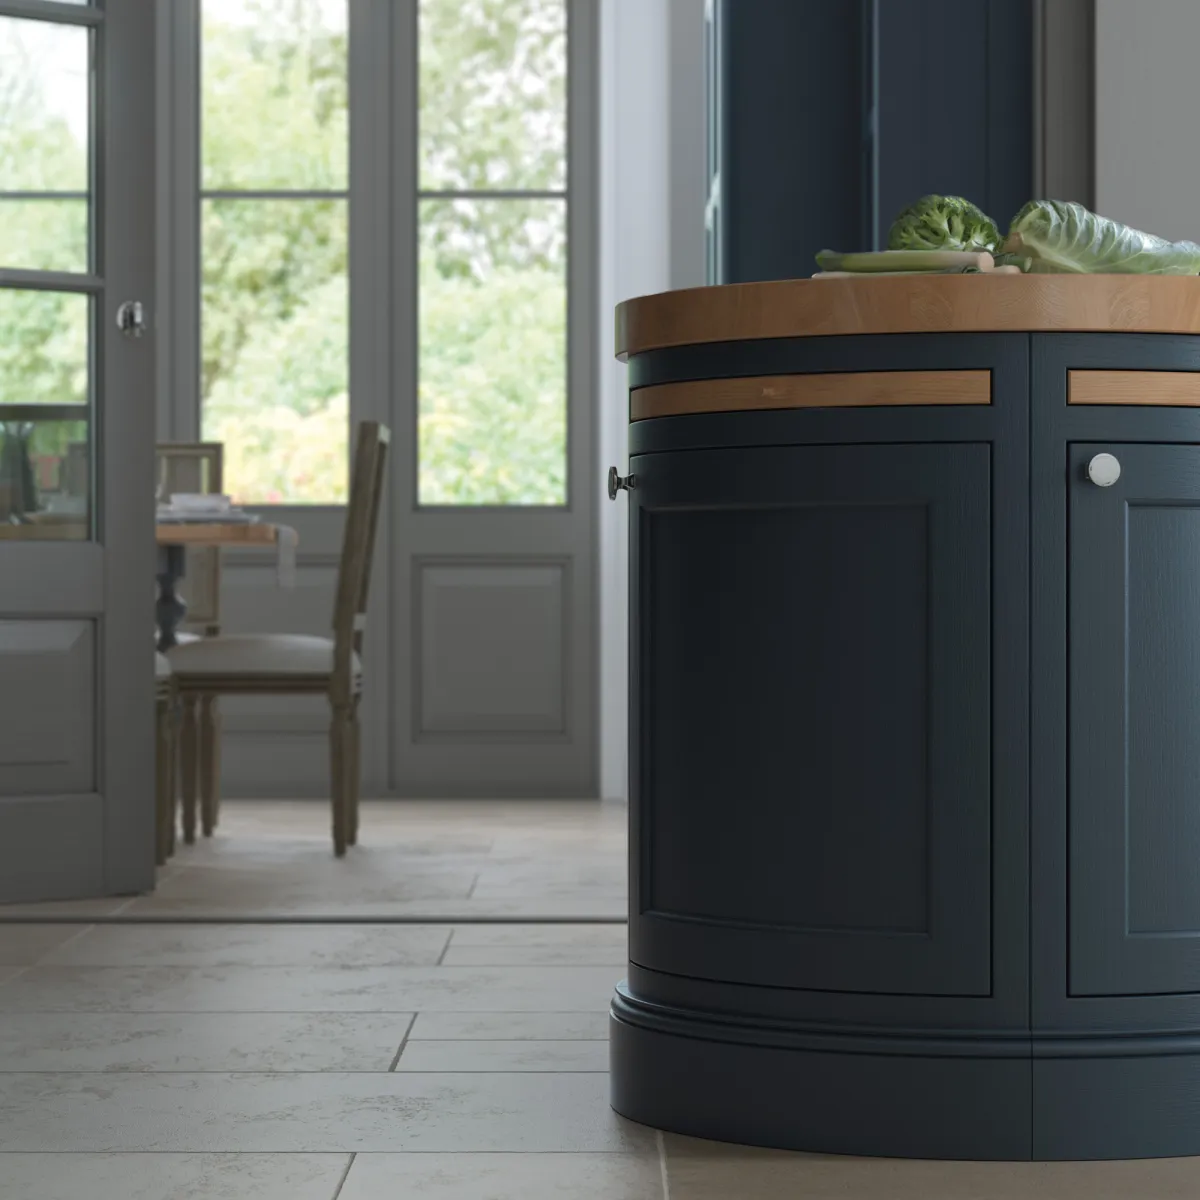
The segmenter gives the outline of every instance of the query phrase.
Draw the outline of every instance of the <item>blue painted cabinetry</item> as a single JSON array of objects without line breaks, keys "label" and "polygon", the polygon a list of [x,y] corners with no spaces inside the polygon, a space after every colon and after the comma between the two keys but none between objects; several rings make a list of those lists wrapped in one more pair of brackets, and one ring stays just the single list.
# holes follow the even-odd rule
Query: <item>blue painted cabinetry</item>
[{"label": "blue painted cabinetry", "polygon": [[881,247],[896,211],[928,192],[962,194],[979,204],[1003,227],[1033,192],[1033,0],[711,0],[708,13],[709,171],[708,229],[708,281],[726,283],[807,276],[819,248],[866,249]]}]

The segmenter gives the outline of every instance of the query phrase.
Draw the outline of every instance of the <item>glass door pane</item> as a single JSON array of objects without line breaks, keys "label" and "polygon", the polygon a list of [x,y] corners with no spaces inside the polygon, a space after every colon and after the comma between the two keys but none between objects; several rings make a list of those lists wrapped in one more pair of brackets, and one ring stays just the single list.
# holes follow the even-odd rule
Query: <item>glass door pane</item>
[{"label": "glass door pane", "polygon": [[567,5],[561,0],[419,0],[419,176],[418,501],[429,506],[563,506],[567,500]]},{"label": "glass door pane", "polygon": [[92,251],[91,246],[91,156],[92,30],[82,26],[0,16],[0,539],[81,540],[90,536],[91,406]]},{"label": "glass door pane", "polygon": [[425,505],[563,505],[566,499],[567,319],[565,202],[557,199],[421,200],[419,336],[420,374],[420,502]]},{"label": "glass door pane", "polygon": [[90,31],[82,27],[0,17],[0,267],[81,272],[88,270],[89,152]]},{"label": "glass door pane", "polygon": [[348,0],[201,0],[201,389],[202,437],[225,444],[224,485],[237,501],[248,504],[344,504],[347,496],[349,407],[348,261],[348,195]]}]

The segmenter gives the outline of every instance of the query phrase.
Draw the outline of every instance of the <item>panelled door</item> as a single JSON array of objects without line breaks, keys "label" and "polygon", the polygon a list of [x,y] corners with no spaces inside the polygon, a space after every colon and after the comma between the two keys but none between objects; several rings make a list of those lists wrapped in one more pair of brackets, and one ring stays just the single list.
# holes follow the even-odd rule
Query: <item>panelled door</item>
[{"label": "panelled door", "polygon": [[121,894],[150,889],[154,880],[153,477],[154,5],[143,0],[0,1],[0,902]]},{"label": "panelled door", "polygon": [[643,860],[631,863],[631,957],[675,974],[781,987],[912,994],[989,995],[992,957],[991,856],[991,470],[987,444],[786,447],[648,454],[631,459],[632,630],[631,786]]},{"label": "panelled door", "polygon": [[1200,446],[1076,444],[1069,449],[1069,830],[1070,992],[1075,995],[1200,992],[1200,654]]},{"label": "panelled door", "polygon": [[[415,264],[404,235],[393,285],[397,435],[390,497],[392,568],[392,712],[389,772],[392,789],[406,795],[596,796],[596,518],[603,487],[595,456],[594,379],[594,103],[598,8],[591,0],[523,0],[479,5],[442,0],[401,0],[392,7],[397,55],[417,44],[416,120],[402,123],[393,229],[415,231]],[[494,31],[511,23],[511,37],[497,44]]]}]

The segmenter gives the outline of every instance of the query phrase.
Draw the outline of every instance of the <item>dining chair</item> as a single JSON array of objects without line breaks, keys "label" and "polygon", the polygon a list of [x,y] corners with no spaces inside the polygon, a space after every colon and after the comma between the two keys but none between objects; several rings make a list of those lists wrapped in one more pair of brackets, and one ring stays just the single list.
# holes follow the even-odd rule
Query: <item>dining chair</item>
[{"label": "dining chair", "polygon": [[176,724],[177,694],[172,668],[166,656],[155,652],[156,701],[156,864],[163,866],[175,850],[176,782]]},{"label": "dining chair", "polygon": [[[220,442],[167,442],[156,445],[156,496],[166,503],[172,494],[186,493],[210,495],[223,495],[224,445]],[[188,611],[183,627],[174,634],[180,644],[220,634],[221,552],[220,547],[188,547],[185,552],[185,587]],[[220,769],[220,715],[215,696],[200,703],[199,710],[199,757],[202,778],[218,777]],[[204,836],[211,836],[219,818],[219,805],[214,803],[207,808],[202,823]]]},{"label": "dining chair", "polygon": [[390,433],[378,422],[361,422],[358,427],[332,623],[333,638],[284,634],[221,635],[179,645],[167,652],[183,704],[181,744],[183,830],[185,841],[194,841],[198,783],[202,824],[209,825],[218,800],[219,778],[205,767],[197,752],[197,709],[220,695],[326,695],[331,709],[330,753],[333,849],[339,858],[357,841],[360,764],[360,729],[358,712],[362,688],[362,649],[372,564]]}]

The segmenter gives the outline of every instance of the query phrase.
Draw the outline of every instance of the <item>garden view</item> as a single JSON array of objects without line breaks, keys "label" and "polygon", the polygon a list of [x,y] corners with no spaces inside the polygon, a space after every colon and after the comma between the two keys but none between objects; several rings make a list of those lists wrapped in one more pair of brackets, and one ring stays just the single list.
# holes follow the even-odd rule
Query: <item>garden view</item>
[{"label": "garden view", "polygon": [[[416,288],[418,319],[418,448],[420,501],[427,504],[562,504],[566,487],[566,251],[565,152],[566,32],[563,0],[420,0],[417,228],[393,230],[417,245],[417,278],[396,278],[393,286]],[[247,503],[338,503],[346,499],[348,428],[348,37],[346,0],[203,0],[201,37],[200,388],[202,437],[226,443],[226,487]],[[0,17],[0,267],[87,271],[87,32]],[[84,401],[87,395],[87,301],[69,294],[0,289],[0,404]],[[73,422],[46,425],[34,435],[39,453],[61,452],[84,428]],[[412,61],[396,63],[394,86],[411,84]]]}]

